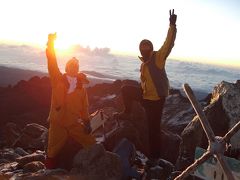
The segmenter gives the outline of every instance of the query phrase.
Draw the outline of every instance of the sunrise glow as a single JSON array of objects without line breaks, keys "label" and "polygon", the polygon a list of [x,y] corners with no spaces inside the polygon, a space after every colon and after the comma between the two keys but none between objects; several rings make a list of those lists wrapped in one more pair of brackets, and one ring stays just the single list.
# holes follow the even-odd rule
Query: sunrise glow
[{"label": "sunrise glow", "polygon": [[14,42],[32,44],[37,44],[45,48],[48,33],[58,32],[58,37],[56,47],[57,51],[68,53],[71,46],[77,44],[84,46],[97,47],[101,48],[106,47],[110,48],[112,53],[130,54],[135,56],[139,55],[138,44],[143,38],[151,39],[156,49],[160,48],[166,38],[169,22],[169,9],[174,8],[175,12],[178,16],[177,25],[178,31],[174,48],[169,57],[195,61],[199,60],[204,63],[229,64],[240,66],[240,59],[239,46],[240,36],[238,35],[240,31],[239,13],[238,8],[239,2],[234,0],[225,2],[200,0],[192,1],[171,0],[167,1],[159,0],[152,0],[148,1],[138,0],[124,0],[120,1],[104,0],[101,1],[93,0],[86,1],[82,0],[75,0],[61,1],[53,0],[49,1],[45,0],[39,1],[25,0],[19,1],[15,0],[1,1],[0,16],[1,20],[0,39],[1,42]]}]

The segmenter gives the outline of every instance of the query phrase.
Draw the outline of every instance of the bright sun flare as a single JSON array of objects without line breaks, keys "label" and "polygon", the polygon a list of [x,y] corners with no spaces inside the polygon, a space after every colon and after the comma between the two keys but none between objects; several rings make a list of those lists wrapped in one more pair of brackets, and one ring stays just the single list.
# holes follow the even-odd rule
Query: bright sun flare
[{"label": "bright sun flare", "polygon": [[73,43],[71,41],[67,40],[65,40],[61,38],[62,39],[56,39],[55,43],[55,47],[57,51],[66,52],[70,50],[73,45]]}]

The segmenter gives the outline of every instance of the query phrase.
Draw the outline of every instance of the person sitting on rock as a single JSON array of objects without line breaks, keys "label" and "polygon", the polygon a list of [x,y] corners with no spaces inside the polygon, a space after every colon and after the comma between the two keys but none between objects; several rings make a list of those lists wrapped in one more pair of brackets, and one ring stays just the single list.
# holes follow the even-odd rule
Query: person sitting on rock
[{"label": "person sitting on rock", "polygon": [[48,39],[46,51],[47,60],[48,64],[48,70],[50,78],[52,90],[51,107],[50,106],[49,121],[50,125],[49,129],[48,140],[47,157],[45,162],[46,168],[51,169],[57,167],[56,158],[58,154],[64,146],[68,138],[71,138],[81,145],[83,148],[87,148],[96,143],[94,136],[90,135],[91,129],[89,118],[88,105],[88,98],[86,90],[83,86],[84,83],[88,83],[88,81],[83,73],[79,73],[79,61],[75,58],[70,59],[67,63],[65,67],[66,74],[62,74],[59,69],[57,63],[54,46],[54,42],[56,38],[56,33],[54,34],[49,34]]}]

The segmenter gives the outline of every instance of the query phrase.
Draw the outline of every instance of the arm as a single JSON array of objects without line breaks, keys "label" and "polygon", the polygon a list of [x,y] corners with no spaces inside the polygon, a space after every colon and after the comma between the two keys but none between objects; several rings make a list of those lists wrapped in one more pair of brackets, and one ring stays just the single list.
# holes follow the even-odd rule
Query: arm
[{"label": "arm", "polygon": [[166,58],[167,58],[171,51],[174,45],[174,43],[176,36],[177,29],[176,28],[176,24],[177,15],[174,14],[174,9],[171,15],[171,9],[170,12],[170,16],[169,21],[170,19],[170,26],[167,35],[167,37],[164,43],[160,49],[159,49],[156,54],[157,58],[156,64],[157,62],[158,67],[163,68],[165,65]]},{"label": "arm", "polygon": [[56,33],[54,34],[49,34],[48,36],[48,40],[47,44],[46,53],[48,64],[48,70],[52,86],[56,84],[56,83],[61,77],[61,73],[58,67],[57,61],[56,58],[54,46],[54,42],[56,38]]}]

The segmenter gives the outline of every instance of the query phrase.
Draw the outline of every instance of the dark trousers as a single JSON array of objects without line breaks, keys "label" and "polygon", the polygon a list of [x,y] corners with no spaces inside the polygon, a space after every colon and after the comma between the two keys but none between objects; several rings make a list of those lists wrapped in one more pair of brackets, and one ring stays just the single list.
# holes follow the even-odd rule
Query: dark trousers
[{"label": "dark trousers", "polygon": [[125,112],[127,113],[131,113],[131,108],[133,100],[134,101],[139,101],[142,105],[144,107],[147,118],[148,133],[149,139],[149,158],[159,158],[160,154],[161,144],[160,139],[161,139],[160,135],[161,131],[161,119],[164,105],[165,101],[165,97],[161,97],[161,99],[159,100],[151,100],[143,99],[142,93],[142,89],[140,87],[134,86],[123,86],[122,89],[122,93],[123,101],[125,108]]}]

